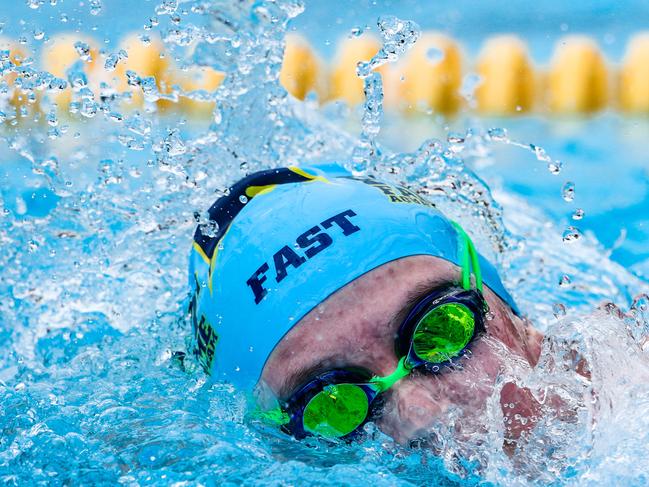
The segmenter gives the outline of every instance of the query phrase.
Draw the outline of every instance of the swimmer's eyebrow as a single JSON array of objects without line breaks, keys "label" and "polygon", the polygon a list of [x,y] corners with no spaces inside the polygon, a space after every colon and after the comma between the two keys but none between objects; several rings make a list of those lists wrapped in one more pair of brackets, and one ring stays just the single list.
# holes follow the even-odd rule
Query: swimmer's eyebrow
[{"label": "swimmer's eyebrow", "polygon": [[331,364],[332,357],[323,357],[315,363],[307,367],[303,367],[295,370],[284,379],[279,391],[279,397],[283,399],[289,399],[297,390],[305,385],[319,375],[332,369]]},{"label": "swimmer's eyebrow", "polygon": [[[395,338],[399,327],[405,319],[416,303],[429,294],[454,283],[447,279],[439,278],[431,278],[430,280],[419,284],[409,291],[403,304],[397,312],[393,314],[387,322],[387,326],[395,330]],[[299,368],[286,376],[279,390],[279,397],[285,399],[290,398],[293,393],[297,392],[297,389],[305,385],[318,375],[333,369],[331,366],[334,357],[327,356],[321,358],[315,363],[305,367]]]},{"label": "swimmer's eyebrow", "polygon": [[388,322],[388,326],[395,330],[395,340],[398,328],[406,318],[408,314],[416,304],[426,296],[443,288],[455,284],[447,279],[437,278],[433,278],[428,281],[420,284],[410,290],[403,305],[398,312],[395,313]]}]

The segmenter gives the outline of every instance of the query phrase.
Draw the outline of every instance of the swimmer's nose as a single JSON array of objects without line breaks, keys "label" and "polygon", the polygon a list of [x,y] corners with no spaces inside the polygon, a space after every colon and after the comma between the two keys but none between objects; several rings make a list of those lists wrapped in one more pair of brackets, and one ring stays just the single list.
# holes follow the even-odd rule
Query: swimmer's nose
[{"label": "swimmer's nose", "polygon": [[431,377],[411,376],[394,385],[386,394],[383,412],[376,422],[377,426],[386,434],[390,436],[399,443],[406,444],[412,440],[427,436],[431,428],[447,408],[447,401],[431,385]]}]

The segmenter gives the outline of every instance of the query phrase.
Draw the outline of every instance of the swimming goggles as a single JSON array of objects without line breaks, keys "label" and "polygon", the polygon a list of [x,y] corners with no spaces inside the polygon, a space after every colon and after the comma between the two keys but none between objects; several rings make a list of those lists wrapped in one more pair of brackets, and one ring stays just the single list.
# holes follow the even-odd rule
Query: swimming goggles
[{"label": "swimming goggles", "polygon": [[[397,356],[401,357],[394,372],[386,377],[372,376],[362,371],[353,369],[334,369],[318,375],[296,390],[287,401],[274,409],[254,414],[260,419],[278,425],[286,432],[299,439],[312,435],[328,438],[352,438],[366,422],[375,417],[381,407],[380,395],[415,370],[420,370],[435,373],[461,356],[475,337],[484,332],[484,318],[488,308],[482,293],[482,282],[477,253],[469,237],[458,224],[453,223],[460,237],[462,272],[462,287],[454,286],[433,292],[422,299],[412,308],[400,327],[395,344]],[[471,267],[475,276],[475,290],[471,286]]]}]

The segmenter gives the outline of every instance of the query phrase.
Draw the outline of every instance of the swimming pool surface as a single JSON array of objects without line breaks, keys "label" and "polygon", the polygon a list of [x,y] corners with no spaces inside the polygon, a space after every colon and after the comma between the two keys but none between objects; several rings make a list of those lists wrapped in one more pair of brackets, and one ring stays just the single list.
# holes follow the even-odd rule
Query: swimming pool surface
[{"label": "swimming pool surface", "polygon": [[[453,435],[456,418],[436,427],[437,451],[398,445],[370,424],[367,439],[359,444],[332,444],[314,439],[298,442],[244,417],[250,397],[226,383],[211,383],[196,369],[180,370],[176,352],[187,350],[187,257],[195,224],[205,222],[207,207],[233,180],[260,168],[329,161],[351,164],[360,133],[360,114],[291,99],[277,83],[285,32],[291,28],[310,32],[323,50],[342,33],[367,22],[375,29],[377,16],[390,12],[419,21],[423,28],[445,27],[471,47],[486,35],[506,27],[530,37],[533,53],[542,60],[562,30],[556,19],[609,40],[607,49],[621,51],[623,37],[639,28],[647,9],[638,2],[585,4],[508,2],[506,16],[471,31],[475,19],[489,19],[502,2],[425,7],[413,2],[360,3],[355,8],[324,10],[323,3],[307,2],[304,14],[298,2],[142,1],[41,2],[29,0],[1,13],[6,36],[34,38],[35,28],[53,33],[70,29],[104,38],[108,53],[123,34],[158,18],[156,29],[176,29],[198,44],[201,60],[232,72],[215,95],[219,108],[212,119],[200,120],[148,103],[136,110],[122,108],[118,100],[96,97],[96,113],[47,115],[41,122],[0,123],[0,440],[0,480],[7,485],[53,484],[196,485],[645,485],[649,435],[649,360],[645,351],[649,329],[649,216],[649,167],[645,147],[649,123],[610,112],[582,118],[520,117],[485,120],[463,112],[451,120],[388,114],[366,123],[379,123],[380,156],[365,162],[364,173],[412,186],[470,229],[477,243],[499,263],[507,284],[527,316],[548,335],[539,367],[533,371],[514,363],[501,377],[565,402],[570,415],[538,417],[528,441],[512,459],[502,451],[504,423],[497,386],[480,420],[487,426],[462,439]],[[591,364],[592,383],[576,378],[576,356]],[[186,51],[185,37],[174,35],[177,57]],[[603,32],[601,18],[609,19],[610,32]]]}]

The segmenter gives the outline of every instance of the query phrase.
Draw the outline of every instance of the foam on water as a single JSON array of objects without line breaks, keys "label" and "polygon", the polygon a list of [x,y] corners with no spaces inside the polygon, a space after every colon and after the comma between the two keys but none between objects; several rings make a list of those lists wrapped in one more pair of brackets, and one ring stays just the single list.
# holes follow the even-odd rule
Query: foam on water
[{"label": "foam on water", "polygon": [[[457,485],[490,482],[496,484],[644,484],[649,435],[649,363],[645,349],[649,335],[647,285],[610,260],[590,234],[562,243],[564,229],[510,194],[498,193],[496,203],[487,185],[470,170],[488,157],[493,144],[512,143],[502,129],[486,131],[475,125],[444,140],[429,139],[412,153],[392,153],[375,142],[381,119],[381,79],[372,69],[397,57],[418,38],[415,24],[391,17],[379,20],[385,48],[367,65],[359,66],[367,94],[361,135],[358,141],[335,127],[343,122],[289,97],[278,83],[286,23],[304,8],[298,1],[163,1],[150,15],[178,62],[211,67],[229,73],[216,93],[182,93],[217,100],[217,107],[208,128],[156,112],[157,99],[176,99],[181,93],[159,94],[155,81],[130,74],[130,83],[144,93],[145,107],[138,112],[125,110],[121,101],[129,95],[89,87],[81,69],[71,68],[66,81],[40,71],[28,61],[18,66],[2,55],[0,71],[15,74],[25,92],[52,97],[69,84],[74,88],[70,115],[43,99],[45,121],[29,123],[30,109],[13,115],[3,108],[2,140],[4,164],[0,197],[0,338],[0,479],[5,483],[201,483],[294,484]],[[469,229],[479,245],[498,262],[520,306],[547,335],[539,366],[532,370],[512,357],[489,392],[490,399],[481,414],[452,410],[446,423],[435,426],[419,449],[398,446],[369,423],[367,439],[358,445],[334,444],[314,439],[298,442],[260,424],[244,420],[247,397],[227,384],[210,384],[198,370],[181,371],[174,352],[186,350],[189,328],[186,318],[186,261],[194,225],[211,226],[205,210],[235,179],[260,168],[324,161],[342,160],[350,170],[411,186]],[[537,409],[528,417],[505,414],[500,405],[501,392],[512,384],[528,391]],[[553,172],[562,166],[538,147],[522,144]],[[533,423],[520,440],[512,441],[510,431],[524,423]],[[110,72],[123,55],[112,52],[102,64]],[[624,312],[611,305],[595,308],[608,300],[618,303]],[[557,297],[557,280],[564,282]]]}]

